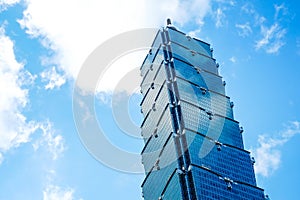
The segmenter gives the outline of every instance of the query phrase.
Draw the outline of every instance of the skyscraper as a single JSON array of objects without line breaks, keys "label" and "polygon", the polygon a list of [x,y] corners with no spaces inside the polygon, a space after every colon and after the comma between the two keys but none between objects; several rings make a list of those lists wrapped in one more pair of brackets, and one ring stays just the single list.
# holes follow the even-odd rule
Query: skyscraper
[{"label": "skyscraper", "polygon": [[225,93],[225,84],[218,72],[218,65],[213,57],[210,45],[200,40],[191,37],[177,30],[171,24],[168,19],[168,26],[158,32],[140,70],[143,78],[141,85],[141,91],[143,98],[141,105],[141,111],[145,117],[141,127],[141,133],[144,139],[145,145],[142,151],[142,159],[146,176],[142,184],[143,196],[145,200],[154,200],[158,199],[167,200],[198,200],[202,199],[211,200],[217,199],[224,200],[261,200],[266,199],[263,189],[257,187],[253,168],[254,160],[244,148],[242,136],[243,130],[233,116],[233,104]]}]

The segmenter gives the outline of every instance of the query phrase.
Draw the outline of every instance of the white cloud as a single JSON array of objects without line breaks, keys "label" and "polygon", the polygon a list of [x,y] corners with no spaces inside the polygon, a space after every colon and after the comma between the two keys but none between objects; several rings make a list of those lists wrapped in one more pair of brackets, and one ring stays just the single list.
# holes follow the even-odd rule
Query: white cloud
[{"label": "white cloud", "polygon": [[[60,181],[62,177],[59,175],[55,169],[48,169],[45,174],[46,174],[46,180],[43,181],[45,181],[42,193],[43,193],[43,200],[69,200],[78,199],[76,198],[75,197],[75,189],[71,187],[67,186],[62,186],[56,183],[59,179]],[[78,200],[82,200],[82,198],[81,198]]]},{"label": "white cloud", "polygon": [[233,63],[236,63],[237,59],[236,61],[236,57],[232,56],[229,60]]},{"label": "white cloud", "polygon": [[251,4],[248,2],[242,6],[241,9],[241,10],[247,14],[256,14],[256,12],[253,6],[253,4]]},{"label": "white cloud", "polygon": [[274,23],[272,26],[268,27],[261,25],[261,29],[262,39],[256,42],[256,49],[260,49],[263,48],[267,51],[266,52],[271,54],[274,53],[278,53],[279,49],[286,43],[283,40],[286,33],[287,32],[286,29],[282,28],[278,23]]},{"label": "white cloud", "polygon": [[[66,74],[66,78],[70,78],[75,79],[82,64],[89,54],[100,44],[111,37],[122,32],[138,28],[151,27],[160,27],[166,18],[170,17],[179,24],[184,24],[192,20],[199,24],[203,24],[203,19],[210,9],[210,0],[191,0],[187,1],[171,0],[162,1],[156,0],[151,1],[143,0],[132,0],[128,1],[114,0],[105,2],[94,0],[88,2],[81,0],[74,2],[55,0],[27,0],[27,8],[24,12],[24,18],[18,21],[30,36],[39,38],[44,46],[54,51],[54,56],[48,59],[48,65],[53,65],[58,67],[58,71],[62,71]],[[108,89],[112,89],[110,85],[114,85],[118,81],[117,76],[112,76],[106,84]]]},{"label": "white cloud", "polygon": [[244,37],[249,35],[253,30],[254,34],[260,35],[260,39],[255,41],[255,46],[256,50],[263,49],[266,53],[271,54],[277,54],[281,48],[285,45],[284,39],[288,29],[285,28],[286,24],[282,22],[285,20],[285,15],[287,14],[287,10],[284,4],[279,5],[274,5],[274,9],[275,11],[274,15],[274,19],[269,19],[265,17],[260,15],[254,8],[253,4],[248,3],[242,6],[241,10],[253,18],[252,25],[254,27],[259,27],[261,33],[256,33],[254,28],[252,29],[249,22],[242,24],[237,24],[236,27],[240,29],[239,35]]},{"label": "white cloud", "polygon": [[36,80],[37,76],[38,75],[34,75],[30,73],[30,72],[26,70],[23,70],[19,72],[18,77],[19,75],[18,83],[19,83],[23,86],[29,86],[33,85],[35,80]]},{"label": "white cloud", "polygon": [[248,22],[244,24],[238,24],[234,25],[237,26],[235,27],[239,29],[238,33],[241,37],[245,37],[250,35],[252,33],[252,29],[249,22]]},{"label": "white cloud", "polygon": [[22,82],[25,77],[33,77],[30,73],[25,70],[23,64],[18,62],[16,60],[13,48],[14,48],[14,44],[9,37],[5,35],[5,31],[3,27],[0,27],[0,67],[0,100],[0,152],[5,152],[12,148],[17,148],[20,144],[28,142],[30,139],[30,135],[38,128],[36,123],[33,121],[28,121],[22,113],[22,111],[28,103],[28,91],[22,87],[28,84],[31,84],[30,81]]},{"label": "white cloud", "polygon": [[283,3],[280,5],[275,5],[277,4],[274,5],[275,11],[274,19],[276,19],[274,20],[278,19],[280,13],[282,10],[283,15],[287,14],[287,9]]},{"label": "white cloud", "polygon": [[236,4],[236,2],[231,0],[232,1],[224,0],[214,0],[214,2],[225,4],[229,4],[231,6],[235,6]]},{"label": "white cloud", "polygon": [[56,185],[49,185],[44,189],[43,194],[43,200],[73,200],[74,198],[74,189],[70,188],[62,188]]},{"label": "white cloud", "polygon": [[[152,20],[151,18],[155,18],[155,24],[156,26],[162,23],[161,20],[167,17],[171,17],[175,21],[182,25],[192,21],[197,23],[202,26],[203,22],[203,18],[209,13],[210,9],[210,0],[189,0],[185,1],[175,0],[170,0],[162,1],[156,0],[154,1],[145,1],[146,5],[144,10],[147,14],[144,19],[145,21]],[[155,13],[153,16],[153,11]]]},{"label": "white cloud", "polygon": [[229,3],[231,6],[235,6],[236,4],[236,2],[234,1],[229,1]]},{"label": "white cloud", "polygon": [[40,75],[42,79],[42,82],[49,82],[45,85],[45,89],[47,90],[50,89],[59,88],[66,82],[66,78],[58,73],[57,72],[55,67],[54,66],[50,69],[48,69],[42,72]]},{"label": "white cloud", "polygon": [[225,17],[225,15],[222,10],[223,9],[219,8],[216,10],[216,24],[215,24],[217,28],[219,28],[223,26],[223,21]]},{"label": "white cloud", "polygon": [[[105,91],[108,93],[107,91],[111,90],[112,89],[116,92],[120,92],[124,90],[129,94],[133,94],[134,90],[139,91],[139,86],[142,79],[140,75],[139,68],[143,62],[144,58],[147,53],[144,49],[143,51],[141,51],[131,52],[131,53],[118,58],[105,72],[105,73],[101,78],[98,83],[97,90],[98,92]],[[112,82],[111,81],[112,77],[114,77],[116,81]],[[106,84],[109,83],[111,84]]]},{"label": "white cloud", "polygon": [[17,3],[21,1],[19,0],[1,0],[0,3],[0,5],[12,5]]},{"label": "white cloud", "polygon": [[28,95],[28,90],[24,87],[33,84],[34,80],[37,76],[34,76],[24,69],[24,65],[16,60],[14,52],[14,44],[9,37],[5,35],[4,27],[0,27],[0,71],[0,149],[0,161],[3,161],[3,153],[4,153],[11,149],[19,147],[21,144],[30,142],[32,133],[33,134],[40,130],[42,131],[40,138],[36,143],[36,148],[40,145],[46,146],[48,151],[52,154],[52,158],[55,159],[64,151],[63,139],[61,135],[56,135],[50,122],[43,123],[34,121],[28,121],[26,117],[22,112],[29,102]]},{"label": "white cloud", "polygon": [[20,2],[20,0],[1,0],[0,3],[0,12],[6,10],[9,6],[13,6],[15,4]]},{"label": "white cloud", "polygon": [[281,47],[285,45],[284,39],[288,29],[284,28],[284,23],[279,23],[282,21],[283,17],[279,17],[279,15],[282,11],[283,15],[282,16],[286,15],[287,14],[287,10],[283,4],[280,5],[274,5],[275,12],[274,17],[274,21],[272,25],[268,26],[264,25],[267,21],[265,17],[260,16],[256,13],[255,12],[255,17],[257,22],[260,27],[260,32],[262,36],[261,40],[256,41],[256,45],[255,46],[257,50],[262,48],[263,49],[269,54],[274,54],[278,53]]},{"label": "white cloud", "polygon": [[37,140],[32,144],[35,151],[36,151],[41,148],[44,148],[51,154],[52,160],[56,160],[59,156],[61,156],[65,149],[64,140],[64,138],[59,134],[57,134],[53,128],[53,125],[48,121],[45,123],[41,123],[39,124],[39,128],[42,132],[42,133],[38,140]]},{"label": "white cloud", "polygon": [[277,169],[278,169],[281,163],[281,154],[280,147],[287,143],[291,138],[298,134],[300,134],[300,122],[298,121],[294,121],[289,124],[284,131],[282,131],[279,135],[275,137],[271,137],[266,135],[260,135],[258,139],[259,146],[258,147],[252,151],[254,156],[256,158],[255,171],[256,173],[266,177],[270,175]]},{"label": "white cloud", "polygon": [[4,159],[2,154],[0,152],[0,165],[1,165]]},{"label": "white cloud", "polygon": [[188,32],[187,36],[188,35],[192,37],[197,37],[197,36],[201,31],[201,29],[198,29]]}]

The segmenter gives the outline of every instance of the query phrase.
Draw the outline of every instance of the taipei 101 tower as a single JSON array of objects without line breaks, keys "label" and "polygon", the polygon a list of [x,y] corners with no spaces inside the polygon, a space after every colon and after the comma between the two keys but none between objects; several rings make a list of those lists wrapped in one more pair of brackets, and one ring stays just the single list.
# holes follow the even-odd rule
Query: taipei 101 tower
[{"label": "taipei 101 tower", "polygon": [[145,145],[141,153],[145,172],[145,178],[142,184],[142,195],[145,200],[262,200],[269,199],[262,188],[257,187],[253,166],[255,160],[244,147],[242,135],[243,129],[233,117],[233,103],[225,92],[225,84],[218,72],[219,65],[213,57],[213,51],[208,43],[189,36],[175,28],[168,18],[166,27],[159,30],[147,55],[140,69],[142,77],[141,90],[143,97],[141,104],[141,108],[144,118],[141,128],[141,132]]}]

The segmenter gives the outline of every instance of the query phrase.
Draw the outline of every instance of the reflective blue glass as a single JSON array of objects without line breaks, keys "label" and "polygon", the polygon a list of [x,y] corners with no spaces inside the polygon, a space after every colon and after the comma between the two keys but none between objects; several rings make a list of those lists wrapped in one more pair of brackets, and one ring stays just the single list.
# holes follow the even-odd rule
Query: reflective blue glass
[{"label": "reflective blue glass", "polygon": [[215,62],[216,61],[209,57],[205,57],[200,54],[196,53],[195,52],[188,49],[175,43],[171,43],[170,45],[172,53],[174,58],[177,58],[181,60],[194,66],[212,73],[218,75],[217,66]]},{"label": "reflective blue glass", "polygon": [[170,120],[170,116],[169,112],[165,112],[164,111],[163,116],[156,129],[154,129],[153,133],[149,133],[149,137],[142,152],[142,161],[144,165],[146,173],[150,171],[151,168],[159,157],[159,155],[163,149],[163,148],[166,143],[170,138],[172,134],[172,125]]},{"label": "reflective blue glass", "polygon": [[172,138],[167,144],[162,152],[162,153],[158,159],[156,160],[159,160],[158,166],[160,167],[158,169],[157,166],[153,166],[152,170],[148,173],[143,183],[142,182],[143,191],[143,195],[145,199],[157,199],[162,195],[164,188],[168,183],[169,179],[173,173],[176,168],[177,164],[176,161],[176,157],[174,149],[175,148],[174,143]]},{"label": "reflective blue glass", "polygon": [[165,191],[164,191],[162,195],[162,199],[178,200],[182,200],[182,196],[180,186],[179,178],[177,173],[173,173],[175,174],[171,177],[170,181],[167,186]]},{"label": "reflective blue glass", "polygon": [[[256,183],[252,164],[250,158],[249,152],[241,150],[229,145],[223,143],[219,146],[215,141],[205,137],[204,135],[198,134],[192,131],[185,131],[189,146],[189,152],[191,156],[191,163],[199,166],[203,166],[208,168],[216,173],[220,174],[222,176],[226,176],[231,179],[243,181],[245,183],[255,185]],[[207,151],[207,154],[203,157],[200,156],[200,150]]]},{"label": "reflective blue glass", "polygon": [[189,36],[181,32],[175,30],[169,29],[168,31],[170,38],[171,42],[175,42],[187,48],[195,51],[206,56],[211,57],[211,51],[209,46],[210,45],[206,43],[199,40],[196,40]]},{"label": "reflective blue glass", "polygon": [[144,95],[146,90],[150,87],[153,82],[155,82],[156,85],[162,83],[162,81],[156,80],[157,73],[163,73],[161,69],[163,64],[163,59],[161,50],[159,50],[157,55],[155,57],[153,62],[148,62],[149,55],[147,58],[145,62],[145,65],[148,65],[144,67],[141,69],[145,70],[143,77],[143,79],[141,85],[141,90]]},{"label": "reflective blue glass", "polygon": [[222,83],[222,77],[215,74],[213,74],[207,71],[205,71],[198,67],[195,67],[189,64],[175,58],[174,61],[176,72],[176,76],[177,76],[183,79],[187,80],[200,87],[203,87],[211,91],[225,95],[225,91],[224,86]]},{"label": "reflective blue glass", "polygon": [[177,83],[179,91],[180,91],[179,95],[181,100],[186,101],[193,104],[206,110],[211,110],[212,112],[220,115],[226,117],[233,119],[233,114],[232,109],[230,105],[230,101],[227,97],[206,89],[207,88],[197,86],[197,85],[192,84],[183,79],[177,79]]},{"label": "reflective blue glass", "polygon": [[210,171],[200,167],[195,166],[191,169],[194,176],[194,180],[196,187],[197,199],[214,200],[218,199],[227,200],[265,200],[263,190],[254,186],[245,184],[241,182],[237,182],[226,177],[222,177]]}]

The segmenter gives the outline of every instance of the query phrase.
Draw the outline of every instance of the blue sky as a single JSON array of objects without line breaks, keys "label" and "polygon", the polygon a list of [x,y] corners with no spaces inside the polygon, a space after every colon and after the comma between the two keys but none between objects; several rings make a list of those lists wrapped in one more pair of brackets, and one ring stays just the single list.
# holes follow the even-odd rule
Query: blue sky
[{"label": "blue sky", "polygon": [[[115,0],[104,2],[93,0],[86,1],[38,0],[0,0],[0,199],[141,199],[141,186],[143,174],[124,173],[107,166],[96,159],[88,152],[82,143],[77,132],[72,107],[74,83],[84,61],[96,47],[113,36],[129,30],[148,27],[163,27],[167,17],[171,17],[177,28],[191,35],[210,43],[214,49],[214,56],[220,65],[220,73],[227,84],[226,89],[227,94],[235,104],[234,109],[235,118],[244,128],[244,135],[245,148],[251,151],[256,160],[255,168],[258,186],[263,187],[272,200],[297,199],[300,194],[299,188],[300,182],[300,160],[297,148],[300,142],[300,93],[299,89],[300,65],[300,22],[299,3],[295,1],[259,1],[191,0],[185,1],[173,0],[159,1],[133,0],[125,1]],[[127,75],[130,70],[140,67],[145,52],[136,52],[114,61],[104,77],[100,79],[96,94],[96,104],[97,118],[110,142],[123,150],[137,154],[142,150],[143,142],[140,138],[134,137],[116,122],[118,118],[112,114],[111,94],[119,80]],[[139,89],[129,90],[125,87],[117,91],[119,105],[128,105],[130,118],[137,128],[141,122],[139,107],[140,96],[136,93]],[[122,159],[115,155],[114,160]]]}]

